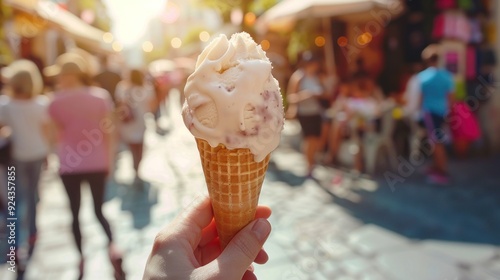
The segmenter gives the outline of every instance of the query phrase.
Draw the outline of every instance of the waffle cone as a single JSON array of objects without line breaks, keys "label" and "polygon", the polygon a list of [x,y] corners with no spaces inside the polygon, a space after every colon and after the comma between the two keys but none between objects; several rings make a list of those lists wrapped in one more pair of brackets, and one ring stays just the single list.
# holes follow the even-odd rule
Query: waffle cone
[{"label": "waffle cone", "polygon": [[249,149],[234,149],[230,150],[221,145],[212,148],[206,140],[196,139],[199,151],[203,169],[214,214],[217,229],[222,249],[224,249],[234,235],[254,219],[262,184],[268,166],[270,155],[260,162],[254,162],[254,156]]}]

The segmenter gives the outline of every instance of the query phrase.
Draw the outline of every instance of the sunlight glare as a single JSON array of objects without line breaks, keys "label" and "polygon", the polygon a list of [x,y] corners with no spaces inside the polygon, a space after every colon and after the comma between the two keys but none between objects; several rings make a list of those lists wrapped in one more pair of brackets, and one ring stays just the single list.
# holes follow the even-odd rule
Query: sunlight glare
[{"label": "sunlight glare", "polygon": [[159,16],[162,13],[166,6],[167,0],[150,0],[146,1],[126,0],[104,0],[109,14],[113,21],[112,31],[115,36],[115,39],[121,42],[125,46],[130,46],[138,43],[141,38],[145,33],[148,27],[149,22],[155,17]]}]

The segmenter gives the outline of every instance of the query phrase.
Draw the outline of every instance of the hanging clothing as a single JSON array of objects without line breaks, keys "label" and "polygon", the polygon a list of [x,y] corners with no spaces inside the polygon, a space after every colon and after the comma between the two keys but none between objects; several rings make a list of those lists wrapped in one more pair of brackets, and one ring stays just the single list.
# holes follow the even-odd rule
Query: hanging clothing
[{"label": "hanging clothing", "polygon": [[465,75],[467,80],[473,80],[476,78],[477,74],[476,49],[472,46],[468,46],[466,50],[466,71]]},{"label": "hanging clothing", "polygon": [[452,9],[456,7],[456,0],[436,0],[436,8],[440,10],[443,10]]},{"label": "hanging clothing", "polygon": [[433,28],[432,35],[434,39],[456,39],[460,40],[464,42],[469,42],[471,39],[471,28],[470,23],[467,17],[462,13],[442,13],[434,18],[434,24]]}]

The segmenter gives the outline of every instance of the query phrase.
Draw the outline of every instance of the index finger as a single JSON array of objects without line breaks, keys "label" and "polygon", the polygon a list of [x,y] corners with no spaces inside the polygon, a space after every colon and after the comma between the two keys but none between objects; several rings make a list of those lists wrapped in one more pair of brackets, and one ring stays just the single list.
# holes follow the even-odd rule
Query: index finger
[{"label": "index finger", "polygon": [[[199,243],[200,246],[204,246],[206,245],[218,236],[218,234],[216,230],[215,222],[211,222],[208,226],[204,228],[203,232],[202,237]],[[257,206],[256,212],[254,220],[257,219],[261,218],[268,219],[272,213],[271,209],[267,206],[259,206],[261,205]]]},{"label": "index finger", "polygon": [[262,218],[268,219],[271,216],[272,212],[271,208],[267,206],[264,206],[261,205],[257,206],[256,214],[255,215],[255,219]]},{"label": "index finger", "polygon": [[213,214],[211,205],[210,200],[208,196],[201,196],[197,198],[175,219],[174,224],[175,231],[173,234],[177,235],[181,240],[186,240],[194,250],[197,246],[200,241],[203,229],[209,225],[213,218]]}]

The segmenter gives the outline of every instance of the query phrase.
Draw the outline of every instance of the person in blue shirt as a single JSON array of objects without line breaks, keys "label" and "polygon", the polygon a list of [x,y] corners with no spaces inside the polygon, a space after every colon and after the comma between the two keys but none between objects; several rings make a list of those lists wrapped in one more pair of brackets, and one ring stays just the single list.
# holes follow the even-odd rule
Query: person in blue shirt
[{"label": "person in blue shirt", "polygon": [[452,74],[446,70],[438,68],[439,54],[439,45],[431,45],[422,51],[422,58],[428,67],[417,75],[420,84],[421,96],[421,111],[422,121],[428,133],[428,139],[434,146],[433,158],[434,164],[429,171],[430,178],[432,182],[448,184],[447,158],[446,151],[444,146],[447,136],[443,128],[445,122],[445,118],[448,113],[452,100],[454,89],[454,82]]}]

